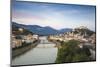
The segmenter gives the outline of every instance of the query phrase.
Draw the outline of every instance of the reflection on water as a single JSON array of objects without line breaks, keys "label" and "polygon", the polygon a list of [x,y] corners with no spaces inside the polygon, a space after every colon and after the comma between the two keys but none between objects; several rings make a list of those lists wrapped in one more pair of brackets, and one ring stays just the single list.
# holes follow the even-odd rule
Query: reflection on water
[{"label": "reflection on water", "polygon": [[15,59],[12,60],[12,65],[21,65],[34,64],[40,64],[51,63],[55,63],[55,62],[57,55],[57,48],[53,47],[55,46],[55,44],[48,41],[47,38],[48,37],[40,37],[39,39],[41,40],[37,47],[32,49],[26,53],[20,56],[15,58]]}]

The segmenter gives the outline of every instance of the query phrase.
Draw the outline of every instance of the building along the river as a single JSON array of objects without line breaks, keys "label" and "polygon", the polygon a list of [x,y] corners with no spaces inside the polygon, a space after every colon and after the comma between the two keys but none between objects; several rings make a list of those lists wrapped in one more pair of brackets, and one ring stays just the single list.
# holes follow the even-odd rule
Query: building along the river
[{"label": "building along the river", "polygon": [[38,40],[38,35],[35,34],[31,35],[33,34],[30,34],[26,35],[12,35],[12,41],[11,45],[12,43],[12,48],[20,47],[20,46],[25,45],[21,43],[25,42],[27,44],[28,43],[32,43],[37,40]]},{"label": "building along the river", "polygon": [[68,41],[74,39],[75,40],[88,41],[88,40],[84,38],[84,35],[80,35],[79,33],[77,34],[72,33],[74,32],[68,32],[64,34],[63,33],[61,37],[61,33],[60,35],[51,35],[49,38],[49,39],[54,40],[64,41]]},{"label": "building along the river", "polygon": [[13,35],[12,38],[12,43],[11,44],[12,48],[14,48],[22,46],[22,39],[16,39],[16,36]]}]

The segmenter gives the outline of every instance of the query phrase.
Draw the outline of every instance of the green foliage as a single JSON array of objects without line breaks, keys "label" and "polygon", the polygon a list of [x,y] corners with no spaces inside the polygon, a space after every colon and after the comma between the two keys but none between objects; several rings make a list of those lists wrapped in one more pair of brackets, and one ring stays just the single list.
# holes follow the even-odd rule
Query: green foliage
[{"label": "green foliage", "polygon": [[79,53],[81,54],[76,54],[73,58],[73,62],[82,61],[87,61],[88,59],[87,55],[83,53]]},{"label": "green foliage", "polygon": [[74,40],[70,40],[70,41],[62,43],[62,48],[60,48],[58,49],[58,53],[56,61],[56,63],[60,63],[71,62],[83,61],[87,61],[90,60],[89,55],[90,57],[90,52],[88,48],[84,47],[83,48],[79,48],[79,46],[77,46],[81,43],[78,41]]}]

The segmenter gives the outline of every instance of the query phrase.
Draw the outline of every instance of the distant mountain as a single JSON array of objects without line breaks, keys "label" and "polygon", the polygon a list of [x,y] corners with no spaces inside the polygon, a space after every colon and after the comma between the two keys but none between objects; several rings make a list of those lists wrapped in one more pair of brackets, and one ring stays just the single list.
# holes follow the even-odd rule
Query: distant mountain
[{"label": "distant mountain", "polygon": [[44,27],[43,27],[36,25],[28,25],[20,24],[13,22],[12,23],[13,26],[21,27],[30,31],[36,34],[40,35],[44,35],[44,36],[48,35],[52,35],[59,34],[67,32],[72,31],[72,29],[67,28],[59,30],[53,29],[53,28],[48,26]]},{"label": "distant mountain", "polygon": [[72,31],[72,29],[70,28],[65,28],[58,31],[61,33],[63,33]]},{"label": "distant mountain", "polygon": [[58,32],[58,31],[50,27],[38,27],[40,26],[36,27],[34,24],[32,27],[28,26],[27,29],[39,35],[51,35],[59,33]]}]

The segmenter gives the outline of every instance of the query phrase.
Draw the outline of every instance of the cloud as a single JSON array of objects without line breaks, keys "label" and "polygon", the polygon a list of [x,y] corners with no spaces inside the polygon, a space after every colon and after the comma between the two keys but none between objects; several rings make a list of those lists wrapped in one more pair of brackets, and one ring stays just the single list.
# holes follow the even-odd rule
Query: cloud
[{"label": "cloud", "polygon": [[73,28],[84,25],[85,26],[86,26],[91,29],[95,29],[95,24],[94,26],[95,22],[95,13],[91,11],[89,13],[89,9],[82,9],[82,6],[81,8],[80,6],[81,9],[74,9],[74,6],[73,8],[69,8],[68,5],[65,9],[65,5],[63,10],[62,7],[60,7],[54,6],[53,8],[53,5],[51,5],[45,4],[40,6],[34,5],[32,6],[31,4],[31,8],[29,8],[25,9],[25,6],[23,10],[23,8],[18,7],[20,8],[14,8],[12,12],[12,21],[14,21],[18,23],[29,25],[35,25],[46,26],[50,26],[56,29],[67,28]]}]

